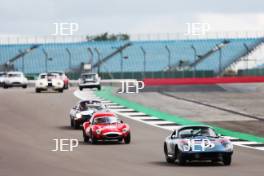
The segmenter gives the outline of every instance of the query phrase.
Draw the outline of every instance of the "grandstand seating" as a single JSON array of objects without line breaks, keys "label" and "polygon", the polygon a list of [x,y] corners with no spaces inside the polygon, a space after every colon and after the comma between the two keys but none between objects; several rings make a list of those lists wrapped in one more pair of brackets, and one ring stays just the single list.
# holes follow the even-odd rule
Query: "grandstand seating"
[{"label": "grandstand seating", "polygon": [[[123,60],[123,71],[143,71],[143,53],[140,47],[143,47],[146,52],[146,71],[158,71],[162,70],[168,66],[168,53],[165,47],[166,46],[171,50],[171,65],[176,64],[181,60],[188,60],[191,64],[194,60],[194,52],[191,47],[192,45],[196,48],[198,56],[204,54],[223,41],[224,39],[199,39],[195,40],[178,40],[156,41],[132,41],[132,45],[123,50],[122,54],[128,58]],[[67,70],[69,66],[69,57],[66,51],[66,47],[70,50],[72,57],[72,66],[79,66],[82,62],[87,63],[91,57],[87,49],[89,47],[93,49],[97,48],[101,54],[101,58],[105,57],[119,47],[125,44],[125,41],[111,41],[99,42],[89,41],[91,42],[67,43],[51,43],[41,44],[41,46],[25,56],[24,59],[26,73],[37,73],[45,71],[45,56],[42,50],[45,49],[52,60],[48,62],[48,71],[61,70]],[[222,68],[225,68],[244,54],[246,51],[244,44],[246,44],[250,47],[254,47],[264,40],[262,38],[242,38],[238,39],[227,39],[231,42],[222,49]],[[0,45],[0,64],[2,64],[16,55],[20,51],[28,48],[33,44],[14,44],[10,45]],[[196,66],[196,70],[212,70],[217,72],[219,68],[219,52],[215,52]],[[101,65],[101,72],[118,72],[121,70],[121,66],[120,62],[121,54],[118,54]],[[18,70],[22,70],[22,60],[15,61],[15,65]],[[93,64],[99,59],[95,51],[94,53],[94,59]]]}]

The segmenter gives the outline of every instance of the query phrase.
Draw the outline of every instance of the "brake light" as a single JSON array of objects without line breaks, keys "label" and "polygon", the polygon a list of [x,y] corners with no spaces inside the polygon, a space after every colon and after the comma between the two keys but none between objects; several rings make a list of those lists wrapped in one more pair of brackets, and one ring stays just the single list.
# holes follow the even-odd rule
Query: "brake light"
[{"label": "brake light", "polygon": [[230,142],[229,141],[229,140],[225,138],[221,139],[220,140],[221,145],[222,144]]}]

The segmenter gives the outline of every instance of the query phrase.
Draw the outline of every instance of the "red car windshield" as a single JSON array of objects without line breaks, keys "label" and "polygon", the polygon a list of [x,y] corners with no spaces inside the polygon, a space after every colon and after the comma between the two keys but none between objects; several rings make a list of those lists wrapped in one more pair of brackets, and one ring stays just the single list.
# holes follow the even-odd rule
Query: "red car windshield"
[{"label": "red car windshield", "polygon": [[94,119],[93,124],[109,124],[118,123],[121,121],[116,117],[113,116],[109,117],[98,117]]}]

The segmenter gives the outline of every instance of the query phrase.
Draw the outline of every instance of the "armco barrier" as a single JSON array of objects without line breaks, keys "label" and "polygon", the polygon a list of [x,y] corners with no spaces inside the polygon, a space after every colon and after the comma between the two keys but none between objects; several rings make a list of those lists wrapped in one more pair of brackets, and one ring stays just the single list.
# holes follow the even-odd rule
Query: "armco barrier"
[{"label": "armco barrier", "polygon": [[194,85],[201,84],[216,84],[235,83],[251,83],[264,82],[264,76],[247,76],[243,77],[223,77],[205,78],[162,78],[158,79],[152,78],[147,78],[143,80],[146,86],[150,86],[167,85],[189,85],[196,84]]},{"label": "armco barrier", "polygon": [[199,70],[197,71],[155,71],[148,71],[144,73],[142,72],[120,72],[104,73],[100,73],[101,78],[104,79],[134,79],[141,80],[144,78],[181,78],[204,77],[202,78],[208,77],[212,77],[214,76],[214,72],[209,70]]}]

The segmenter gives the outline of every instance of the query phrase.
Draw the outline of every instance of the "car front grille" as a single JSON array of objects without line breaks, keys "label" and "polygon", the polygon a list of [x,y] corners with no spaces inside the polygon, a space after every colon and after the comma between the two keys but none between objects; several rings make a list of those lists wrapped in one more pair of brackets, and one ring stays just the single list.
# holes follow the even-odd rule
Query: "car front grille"
[{"label": "car front grille", "polygon": [[106,137],[111,138],[118,138],[119,136],[119,134],[111,133],[109,134],[107,134]]}]

